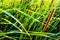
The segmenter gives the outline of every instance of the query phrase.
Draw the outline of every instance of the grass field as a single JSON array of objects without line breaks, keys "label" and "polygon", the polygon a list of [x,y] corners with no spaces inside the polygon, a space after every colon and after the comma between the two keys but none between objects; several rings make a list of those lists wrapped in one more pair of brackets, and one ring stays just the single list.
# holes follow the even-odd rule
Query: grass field
[{"label": "grass field", "polygon": [[60,40],[60,0],[0,0],[0,40]]}]

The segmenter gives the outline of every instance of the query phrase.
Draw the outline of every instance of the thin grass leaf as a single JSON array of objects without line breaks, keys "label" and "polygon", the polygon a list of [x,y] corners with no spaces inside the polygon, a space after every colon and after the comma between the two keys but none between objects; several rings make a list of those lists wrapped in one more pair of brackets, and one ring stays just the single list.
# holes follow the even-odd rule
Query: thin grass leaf
[{"label": "thin grass leaf", "polygon": [[10,24],[11,24],[15,27],[21,32],[24,32],[22,30],[13,23],[12,23],[6,19],[5,18],[1,18],[4,20]]},{"label": "thin grass leaf", "polygon": [[14,8],[12,9],[16,10],[24,15],[29,17],[30,18],[34,19],[35,21],[40,22],[40,21],[35,18],[34,18],[23,12],[18,9]]},{"label": "thin grass leaf", "polygon": [[30,37],[31,39],[31,37],[28,32],[27,30],[26,32],[26,30],[22,24],[21,24],[19,20],[17,20],[14,16],[7,12],[3,10],[2,10],[4,13],[16,20],[21,26],[28,35]]}]

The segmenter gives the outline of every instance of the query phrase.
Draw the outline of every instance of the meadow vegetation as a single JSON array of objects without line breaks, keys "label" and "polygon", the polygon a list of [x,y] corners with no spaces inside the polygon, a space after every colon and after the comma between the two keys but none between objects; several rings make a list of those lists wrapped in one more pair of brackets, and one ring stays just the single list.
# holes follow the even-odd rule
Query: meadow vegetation
[{"label": "meadow vegetation", "polygon": [[0,0],[0,40],[59,40],[60,38],[60,0]]}]

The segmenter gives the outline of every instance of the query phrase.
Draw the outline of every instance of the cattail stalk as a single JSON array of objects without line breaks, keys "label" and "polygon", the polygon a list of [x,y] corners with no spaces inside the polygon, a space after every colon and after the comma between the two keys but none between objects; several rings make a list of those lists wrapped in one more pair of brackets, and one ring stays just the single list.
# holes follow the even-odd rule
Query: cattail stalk
[{"label": "cattail stalk", "polygon": [[[55,9],[53,9],[50,14],[45,25],[43,30],[46,31],[49,25],[49,23],[50,23],[55,12]],[[52,0],[50,6],[51,7],[54,1],[55,0]],[[50,8],[49,7],[49,9],[50,9]]]},{"label": "cattail stalk", "polygon": [[44,27],[43,30],[46,31],[49,26],[49,22],[50,23],[55,12],[55,9],[53,9],[50,14]]}]

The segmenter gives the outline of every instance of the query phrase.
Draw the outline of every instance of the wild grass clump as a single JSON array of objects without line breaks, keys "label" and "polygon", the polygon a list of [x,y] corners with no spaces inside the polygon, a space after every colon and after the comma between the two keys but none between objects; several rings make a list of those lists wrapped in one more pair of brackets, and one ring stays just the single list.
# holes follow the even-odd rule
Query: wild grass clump
[{"label": "wild grass clump", "polygon": [[60,2],[59,4],[60,1],[58,0],[0,0],[0,40],[6,40],[4,39],[8,40],[6,39],[11,40],[59,40],[60,38]]}]

